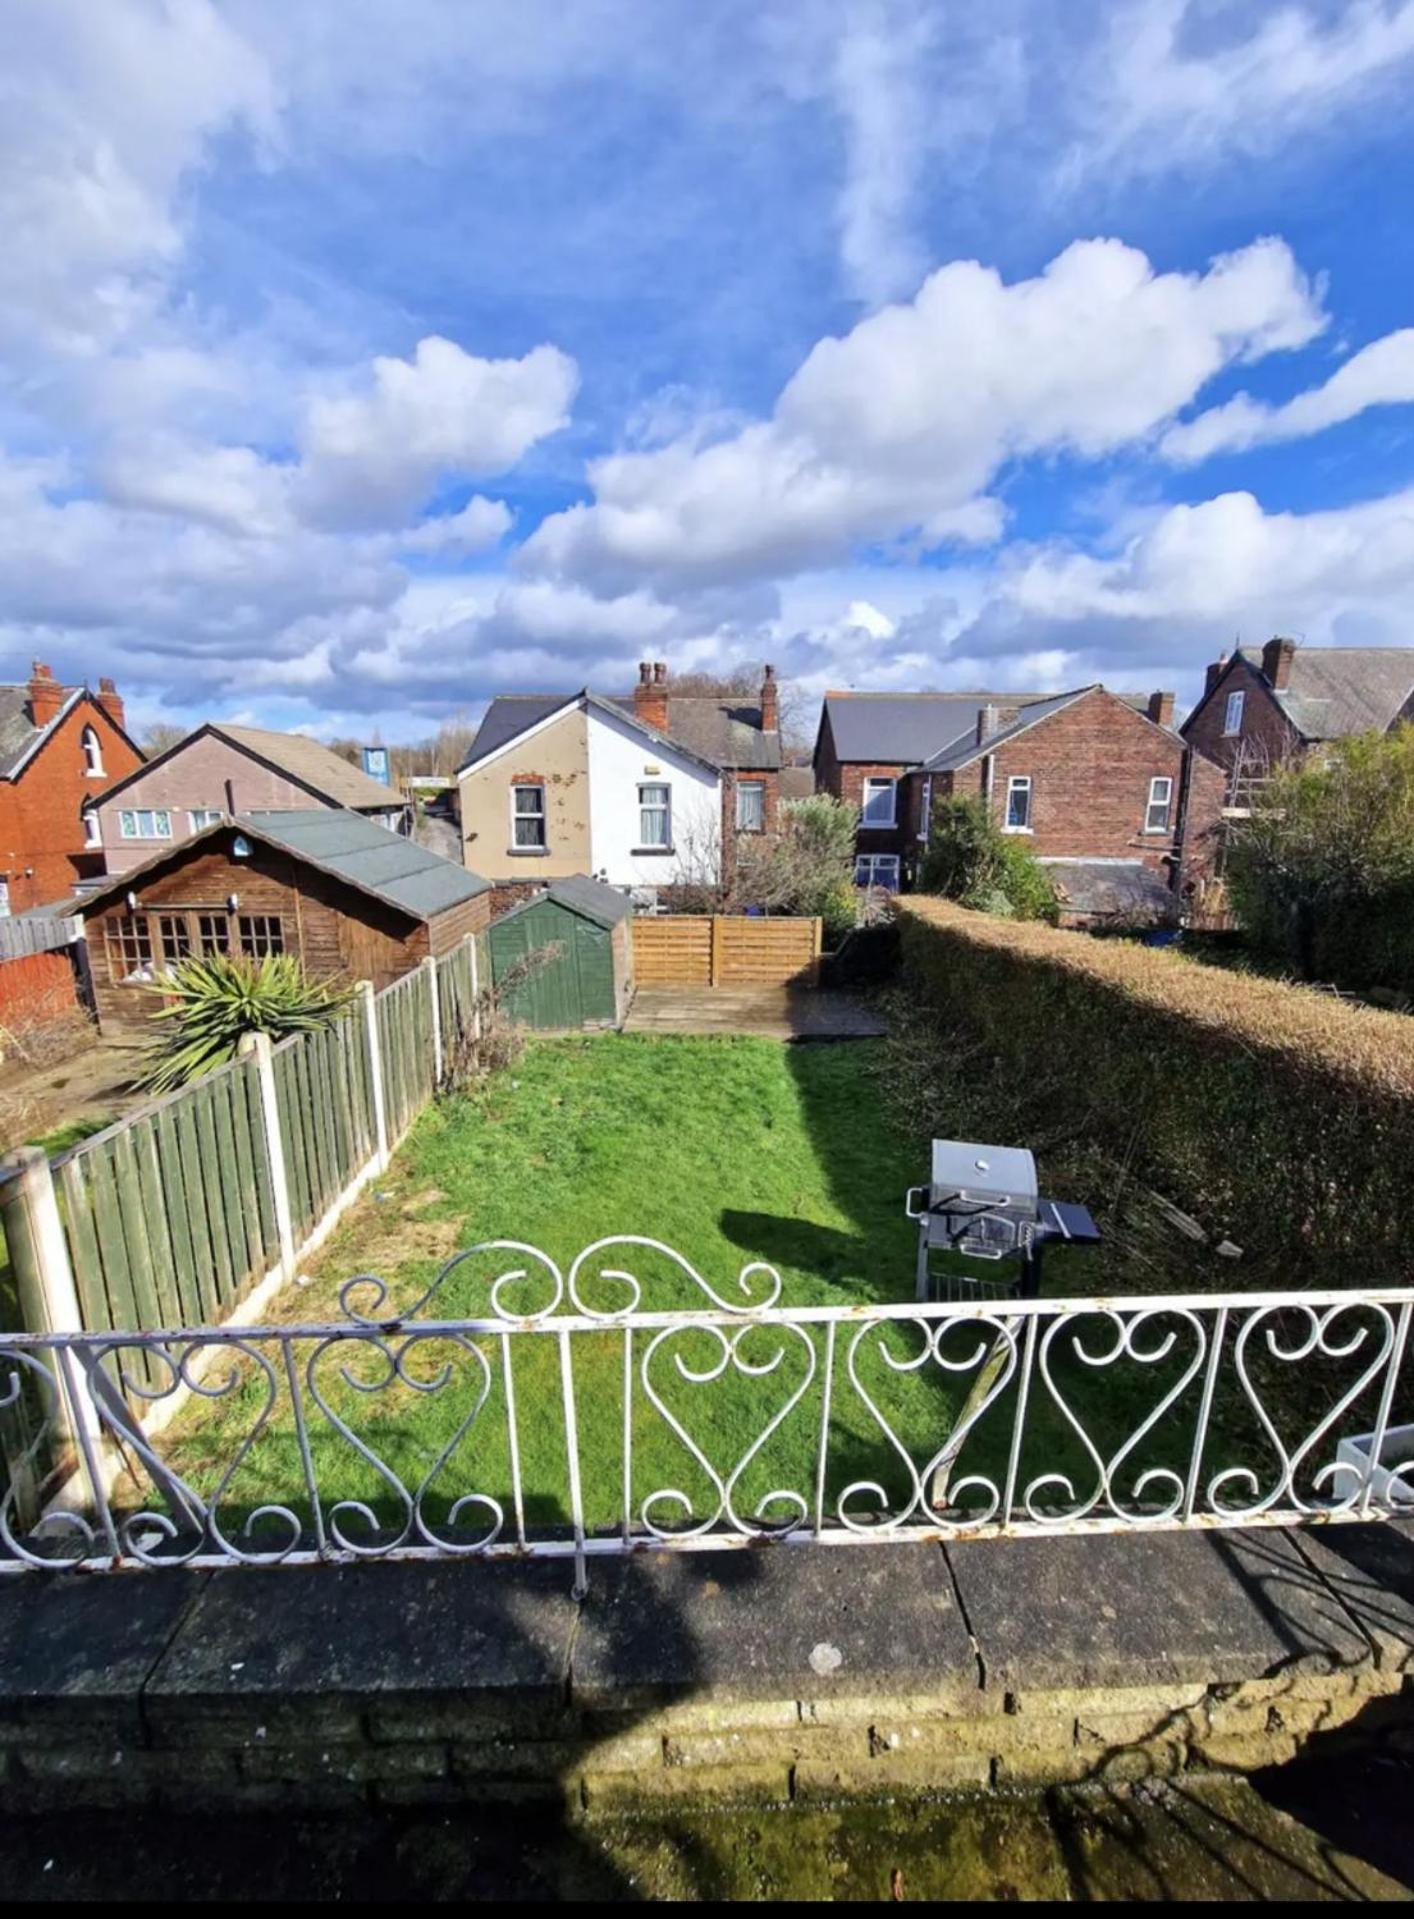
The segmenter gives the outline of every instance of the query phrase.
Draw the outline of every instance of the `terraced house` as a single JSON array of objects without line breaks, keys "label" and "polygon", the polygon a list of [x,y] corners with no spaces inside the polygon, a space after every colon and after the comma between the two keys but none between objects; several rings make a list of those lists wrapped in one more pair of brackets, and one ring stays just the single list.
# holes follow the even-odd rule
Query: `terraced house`
[{"label": "terraced house", "polygon": [[816,749],[816,775],[821,787],[860,807],[855,874],[858,882],[893,889],[916,882],[938,804],[954,795],[983,798],[1006,833],[1016,835],[1048,869],[1066,918],[1081,923],[1122,916],[1169,917],[1186,886],[1203,869],[1222,808],[1222,772],[1173,730],[1173,694],[1120,695],[1095,684],[1057,695],[829,693],[826,698]]},{"label": "terraced house", "polygon": [[502,906],[572,874],[588,874],[636,896],[643,905],[681,884],[716,881],[740,834],[771,834],[777,827],[781,762],[777,686],[772,668],[766,667],[758,699],[675,695],[664,663],[644,663],[632,696],[606,696],[584,689],[574,694],[505,695],[492,702],[458,777],[464,863],[495,882]]}]

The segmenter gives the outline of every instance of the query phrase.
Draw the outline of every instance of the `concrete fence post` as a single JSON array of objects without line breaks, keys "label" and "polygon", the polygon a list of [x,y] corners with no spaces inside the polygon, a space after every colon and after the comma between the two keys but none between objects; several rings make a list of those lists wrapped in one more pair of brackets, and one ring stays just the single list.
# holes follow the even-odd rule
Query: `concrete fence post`
[{"label": "concrete fence post", "polygon": [[481,1035],[481,1015],[479,1003],[479,969],[476,936],[472,934],[465,937],[469,951],[471,1004],[470,1016],[472,1038],[478,1042]]},{"label": "concrete fence post", "polygon": [[267,1033],[247,1033],[239,1043],[238,1056],[254,1060],[259,1085],[264,1136],[271,1183],[272,1200],[280,1249],[280,1270],[287,1281],[295,1276],[296,1253],[286,1165],[276,1085],[272,1041]]},{"label": "concrete fence post", "polygon": [[385,1170],[388,1160],[388,1137],[382,1055],[374,990],[371,981],[364,980],[357,983],[357,995],[362,1004],[368,1038],[374,1112],[376,1144],[375,1160],[378,1171]]},{"label": "concrete fence post", "polygon": [[[50,1165],[46,1154],[39,1147],[23,1146],[8,1154],[0,1165],[0,1217],[14,1275],[23,1330],[37,1334],[82,1333],[85,1329]],[[77,1383],[75,1389],[76,1411],[83,1434],[92,1441],[100,1434],[100,1420],[86,1385]],[[60,1434],[71,1441],[79,1440],[61,1382],[57,1361],[50,1366],[55,1378],[55,1423]]]},{"label": "concrete fence post", "polygon": [[442,1085],[444,1067],[442,1035],[441,1031],[438,963],[435,957],[428,956],[421,963],[428,985],[431,1019],[434,1091]]}]

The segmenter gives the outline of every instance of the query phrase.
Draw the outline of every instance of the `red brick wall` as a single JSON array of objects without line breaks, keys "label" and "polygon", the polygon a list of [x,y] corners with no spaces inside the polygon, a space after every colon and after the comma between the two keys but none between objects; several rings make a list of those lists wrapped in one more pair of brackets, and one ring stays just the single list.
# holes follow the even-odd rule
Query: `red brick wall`
[{"label": "red brick wall", "polygon": [[[1031,832],[1020,836],[1030,852],[1045,857],[1138,859],[1160,871],[1171,872],[1183,772],[1184,745],[1176,736],[1152,724],[1115,696],[1100,689],[999,747],[992,756],[992,807],[997,819],[1005,819],[1009,777],[1031,776]],[[1150,782],[1156,776],[1173,780],[1168,833],[1143,832]],[[963,797],[982,791],[985,764],[979,759],[949,779],[934,779],[935,804],[949,791]]]},{"label": "red brick wall", "polygon": [[736,785],[739,780],[745,783],[757,783],[764,786],[764,834],[769,837],[779,830],[780,784],[778,771],[723,770],[721,785],[721,843],[724,855],[724,879],[728,878],[732,857],[732,851],[738,837],[736,822]]},{"label": "red brick wall", "polygon": [[892,827],[869,827],[860,822],[856,837],[857,850],[861,853],[902,853],[911,848],[912,843],[907,822],[908,798],[904,778],[909,769],[899,764],[850,762],[838,768],[838,788],[832,788],[845,803],[862,810],[864,781],[870,777],[891,778],[901,782],[896,794],[895,823]]},{"label": "red brick wall", "polygon": [[[84,800],[97,799],[108,785],[142,765],[141,756],[94,701],[82,700],[66,715],[15,780],[0,780],[0,876],[8,877],[11,912],[19,912],[69,896],[77,879],[100,876],[105,870],[102,849],[87,849],[81,811]],[[102,776],[89,777],[82,742],[83,731],[90,725],[99,736],[104,770]]]},{"label": "red brick wall", "polygon": [[[1300,737],[1271,695],[1264,676],[1246,661],[1234,658],[1220,678],[1212,692],[1201,701],[1184,725],[1184,738],[1201,753],[1230,773],[1241,764],[1243,771],[1260,774],[1265,766],[1278,763],[1301,747]],[[1223,729],[1228,695],[1239,690],[1245,693],[1241,730],[1237,736],[1226,735]]]},{"label": "red brick wall", "polygon": [[9,1025],[17,1021],[62,1017],[82,1008],[70,948],[61,950],[31,954],[0,961],[0,1025]]}]

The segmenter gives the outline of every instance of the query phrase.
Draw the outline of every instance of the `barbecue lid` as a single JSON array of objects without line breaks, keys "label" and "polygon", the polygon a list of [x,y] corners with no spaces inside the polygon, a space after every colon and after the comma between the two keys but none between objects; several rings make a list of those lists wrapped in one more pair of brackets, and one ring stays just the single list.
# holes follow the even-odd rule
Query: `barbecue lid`
[{"label": "barbecue lid", "polygon": [[1008,1195],[1035,1201],[1039,1189],[1034,1158],[1028,1149],[960,1141],[935,1139],[932,1144],[931,1183],[935,1196],[943,1192],[960,1192],[971,1195]]}]

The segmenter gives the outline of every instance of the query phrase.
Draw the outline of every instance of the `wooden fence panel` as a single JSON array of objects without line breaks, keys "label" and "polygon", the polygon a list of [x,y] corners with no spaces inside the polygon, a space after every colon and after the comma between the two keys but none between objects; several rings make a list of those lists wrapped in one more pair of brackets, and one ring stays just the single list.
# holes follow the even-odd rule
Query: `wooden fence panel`
[{"label": "wooden fence panel", "polygon": [[634,978],[637,985],[682,984],[705,986],[712,984],[712,921],[704,916],[640,916],[632,921]]},{"label": "wooden fence panel", "polygon": [[771,918],[752,916],[682,916],[641,916],[632,921],[635,980],[637,985],[678,984],[701,986],[815,984],[818,978],[822,922],[817,918]]}]

